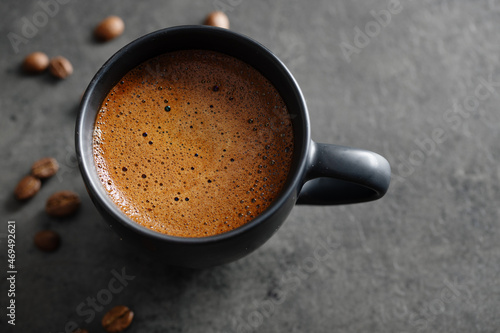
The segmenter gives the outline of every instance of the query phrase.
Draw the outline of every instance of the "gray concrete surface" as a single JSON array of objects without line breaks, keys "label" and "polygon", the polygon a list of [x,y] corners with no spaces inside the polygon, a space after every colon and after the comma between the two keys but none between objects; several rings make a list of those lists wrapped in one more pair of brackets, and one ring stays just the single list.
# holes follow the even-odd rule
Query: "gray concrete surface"
[{"label": "gray concrete surface", "polygon": [[[63,332],[72,321],[92,332],[104,332],[99,323],[104,313],[115,304],[127,304],[136,313],[130,332],[500,332],[499,158],[500,112],[500,1],[402,1],[395,8],[388,0],[366,1],[293,0],[147,1],[68,1],[44,21],[42,4],[51,0],[9,1],[0,2],[0,154],[0,332]],[[297,206],[276,235],[260,249],[238,262],[200,272],[173,268],[132,253],[103,222],[87,195],[74,160],[74,125],[80,96],[94,73],[119,47],[148,32],[173,25],[201,23],[206,14],[224,3],[233,30],[254,37],[275,52],[293,72],[309,102],[314,140],[374,150],[388,157],[395,172],[389,193],[378,202],[348,206],[326,207]],[[32,162],[43,156],[55,156],[63,166],[58,175],[45,183],[37,196],[25,204],[16,203],[11,192],[20,178],[27,173]],[[18,67],[27,53],[41,50],[52,56],[63,55],[73,62],[75,73],[65,81],[52,80],[48,74],[32,77],[23,75]],[[82,196],[82,210],[73,218],[59,221],[46,216],[43,207],[48,195],[62,189],[74,190]],[[7,220],[16,220],[16,327],[7,324]],[[92,41],[92,27],[110,13],[124,17],[127,29],[122,37],[103,45]],[[35,232],[48,227],[62,234],[63,244],[57,253],[43,254],[32,245]],[[116,271],[135,277],[109,300],[104,297]],[[24,23],[38,18],[40,27],[15,48],[9,40],[9,32],[22,36]],[[110,303],[92,310],[87,301],[95,296]],[[376,14],[389,8],[392,16]],[[331,243],[329,252],[322,246]]]}]

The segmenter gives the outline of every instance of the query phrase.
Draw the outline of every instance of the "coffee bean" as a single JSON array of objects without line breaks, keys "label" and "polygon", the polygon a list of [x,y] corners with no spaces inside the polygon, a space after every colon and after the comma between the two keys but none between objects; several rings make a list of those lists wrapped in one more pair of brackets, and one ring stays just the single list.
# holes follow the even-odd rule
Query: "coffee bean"
[{"label": "coffee bean", "polygon": [[88,333],[88,331],[84,329],[80,329],[80,328],[76,330],[71,333]]},{"label": "coffee bean", "polygon": [[124,306],[116,306],[106,313],[102,319],[102,325],[106,331],[111,333],[116,332],[120,332],[127,328],[131,324],[134,314],[128,307]]},{"label": "coffee bean", "polygon": [[58,217],[65,217],[74,214],[78,209],[80,205],[80,200],[79,195],[71,191],[61,191],[55,193],[47,200],[45,208],[46,212],[51,216]]},{"label": "coffee bean", "polygon": [[51,230],[42,230],[44,231],[40,231],[35,235],[34,239],[34,243],[41,251],[48,252],[52,252],[58,249],[60,245],[61,240],[59,235],[55,232]]},{"label": "coffee bean", "polygon": [[61,56],[56,56],[58,57],[55,57],[50,60],[49,67],[50,73],[54,76],[58,78],[63,79],[67,77],[73,73],[73,67],[69,60]]},{"label": "coffee bean", "polygon": [[219,27],[229,29],[230,23],[229,25],[229,20],[227,16],[224,12],[220,11],[214,11],[207,15],[207,16],[204,22],[205,25],[207,25]]},{"label": "coffee bean", "polygon": [[53,158],[46,157],[48,158],[43,158],[37,161],[32,165],[31,172],[32,175],[38,178],[43,179],[51,177],[58,171],[59,167],[57,161]]},{"label": "coffee bean", "polygon": [[25,58],[22,66],[24,71],[28,73],[37,74],[35,73],[40,73],[46,70],[49,65],[49,60],[48,56],[44,53],[40,52],[35,52],[30,54]]},{"label": "coffee bean", "polygon": [[41,180],[31,175],[29,175],[21,179],[21,180],[16,187],[14,193],[17,199],[20,200],[25,200],[34,196],[39,190],[41,186]]},{"label": "coffee bean", "polygon": [[120,17],[114,16],[109,16],[99,23],[99,25],[95,28],[94,33],[96,38],[102,41],[106,41],[110,40],[119,36],[124,32],[125,26],[123,21]]}]

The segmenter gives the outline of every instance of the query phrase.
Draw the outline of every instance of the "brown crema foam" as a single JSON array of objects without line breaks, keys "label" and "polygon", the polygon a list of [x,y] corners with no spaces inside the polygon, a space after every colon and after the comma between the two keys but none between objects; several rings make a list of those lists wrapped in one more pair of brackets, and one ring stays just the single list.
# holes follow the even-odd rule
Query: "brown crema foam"
[{"label": "brown crema foam", "polygon": [[158,232],[180,237],[203,237],[223,233],[243,225],[262,213],[275,199],[284,185],[290,169],[293,152],[293,135],[292,124],[285,103],[273,85],[256,70],[244,62],[224,54],[205,50],[187,50],[167,53],[151,59],[130,71],[110,91],[102,104],[96,119],[93,137],[94,158],[99,178],[111,198],[122,211],[137,223]]}]

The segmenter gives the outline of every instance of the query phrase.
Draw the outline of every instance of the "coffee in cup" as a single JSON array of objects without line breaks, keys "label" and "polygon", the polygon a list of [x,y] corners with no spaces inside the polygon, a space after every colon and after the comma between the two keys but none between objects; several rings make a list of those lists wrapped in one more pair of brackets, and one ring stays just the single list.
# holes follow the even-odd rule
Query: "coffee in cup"
[{"label": "coffee in cup", "polygon": [[150,59],[128,72],[107,94],[96,117],[93,139],[94,157],[100,181],[115,204],[130,218],[137,223],[158,232],[180,237],[204,237],[223,233],[244,225],[264,211],[279,194],[287,178],[293,155],[293,129],[285,102],[276,89],[261,73],[241,60],[219,52],[204,50],[181,50],[163,54]]}]

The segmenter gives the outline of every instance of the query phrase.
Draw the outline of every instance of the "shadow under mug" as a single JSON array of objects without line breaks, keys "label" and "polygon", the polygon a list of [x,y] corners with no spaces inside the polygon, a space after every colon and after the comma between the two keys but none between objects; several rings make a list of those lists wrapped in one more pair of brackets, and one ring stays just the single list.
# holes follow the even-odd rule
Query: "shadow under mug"
[{"label": "shadow under mug", "polygon": [[[389,164],[385,158],[373,152],[328,144],[317,143],[311,140],[309,117],[305,100],[297,83],[283,63],[265,47],[246,36],[224,29],[206,26],[180,26],[160,30],[141,37],[122,48],[107,61],[92,79],[82,99],[76,126],[76,150],[81,174],[92,201],[111,227],[124,239],[152,254],[157,254],[165,264],[196,268],[209,267],[237,260],[258,248],[278,230],[295,204],[325,205],[346,204],[375,200],[382,197],[388,189],[391,173]],[[221,52],[242,60],[256,69],[273,83],[286,103],[292,122],[294,137],[294,154],[287,180],[280,194],[265,211],[246,224],[229,232],[207,237],[197,238],[176,237],[153,231],[138,224],[125,215],[113,202],[99,180],[94,162],[92,140],[95,119],[104,98],[116,83],[130,70],[149,59],[167,52],[188,49],[203,49]]]}]

